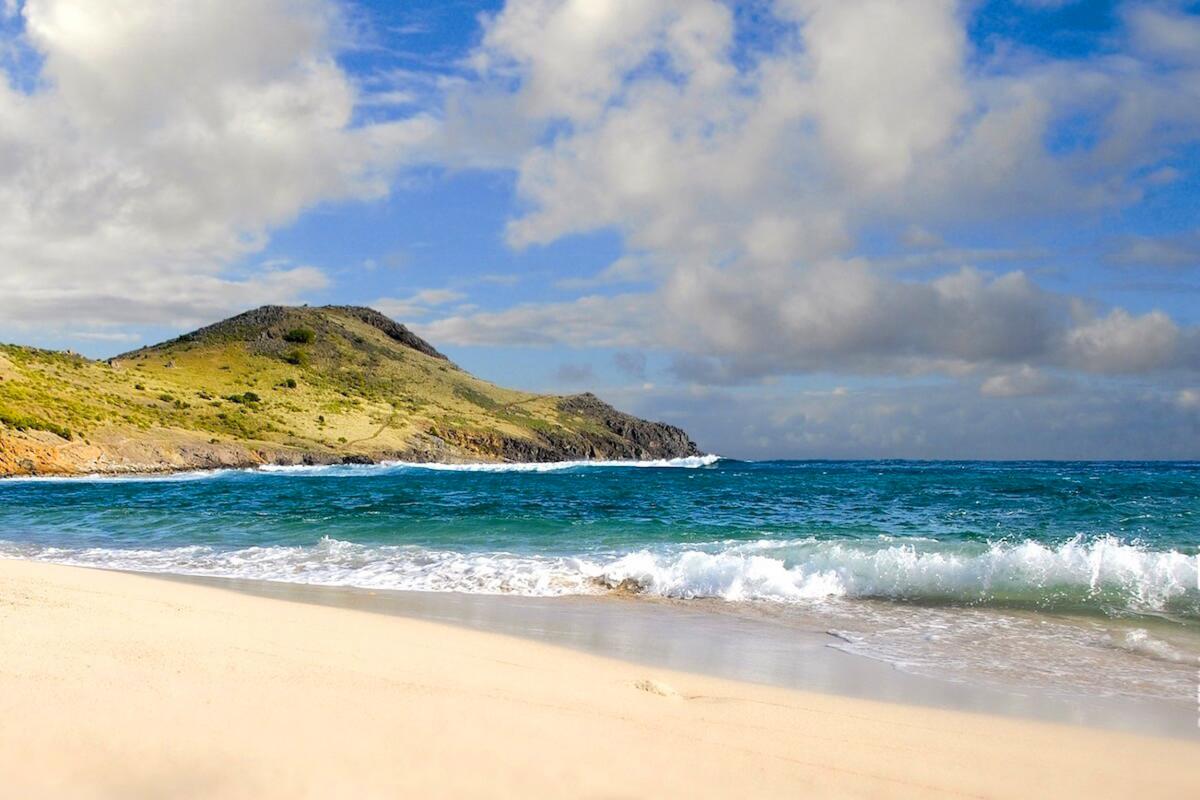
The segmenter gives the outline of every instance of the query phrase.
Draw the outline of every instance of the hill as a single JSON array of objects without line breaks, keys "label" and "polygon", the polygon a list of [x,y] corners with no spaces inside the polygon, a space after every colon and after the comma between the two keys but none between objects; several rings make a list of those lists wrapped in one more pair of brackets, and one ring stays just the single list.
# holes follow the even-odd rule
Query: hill
[{"label": "hill", "polygon": [[369,463],[384,460],[439,461],[547,461],[577,459],[651,459],[697,455],[697,448],[681,429],[621,413],[592,395],[552,396],[505,389],[471,376],[410,330],[371,308],[345,306],[307,307],[264,306],[163,343],[97,362],[71,353],[0,344],[0,475],[148,472],[271,464]]}]

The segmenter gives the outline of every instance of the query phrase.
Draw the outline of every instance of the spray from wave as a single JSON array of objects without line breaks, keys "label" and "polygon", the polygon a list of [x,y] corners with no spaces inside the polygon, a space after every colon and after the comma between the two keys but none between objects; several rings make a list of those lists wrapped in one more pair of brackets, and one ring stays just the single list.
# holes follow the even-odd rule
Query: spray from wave
[{"label": "spray from wave", "polygon": [[1167,613],[1199,618],[1198,557],[1171,551],[1153,551],[1107,538],[1085,541],[1079,538],[1053,547],[1030,541],[973,547],[808,540],[716,543],[687,549],[677,546],[631,552],[564,556],[494,552],[460,552],[399,545],[365,545],[325,538],[314,546],[269,546],[224,550],[202,545],[157,549],[86,548],[72,549],[0,542],[0,555],[119,569],[383,589],[515,594],[541,596],[593,593],[619,587],[671,598],[718,598],[730,601],[810,602],[833,598],[876,598],[927,603],[1088,610],[1110,613]]},{"label": "spray from wave", "polygon": [[1156,612],[1179,611],[1191,615],[1200,612],[1199,557],[1172,551],[1152,551],[1108,537],[1087,541],[1080,536],[1056,547],[1028,540],[1018,543],[995,542],[983,547],[894,545],[872,546],[856,543],[807,540],[785,543],[765,541],[735,545],[713,552],[696,549],[666,556],[645,550],[626,555],[605,568],[605,579],[625,584],[634,583],[655,594],[672,597],[717,597],[732,601],[761,600],[795,601],[835,596],[988,605],[1025,605],[1043,608],[1094,608],[1099,610]]}]

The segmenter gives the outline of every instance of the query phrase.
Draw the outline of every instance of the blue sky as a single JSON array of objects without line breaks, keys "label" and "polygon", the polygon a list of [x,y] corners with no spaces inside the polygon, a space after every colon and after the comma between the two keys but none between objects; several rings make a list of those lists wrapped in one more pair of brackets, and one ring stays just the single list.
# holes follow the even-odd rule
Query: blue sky
[{"label": "blue sky", "polygon": [[3,6],[0,159],[0,338],[108,356],[265,302],[372,304],[419,331],[468,370],[505,385],[557,393],[591,389],[624,408],[684,425],[705,448],[740,457],[1200,458],[1200,4],[1184,2],[869,0],[662,0],[352,3],[329,0],[146,4],[32,0]]}]

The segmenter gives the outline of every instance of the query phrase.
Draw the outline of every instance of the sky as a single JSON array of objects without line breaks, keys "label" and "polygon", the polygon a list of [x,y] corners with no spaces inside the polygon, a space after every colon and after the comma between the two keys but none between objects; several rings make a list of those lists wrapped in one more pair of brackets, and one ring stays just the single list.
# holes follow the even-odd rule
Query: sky
[{"label": "sky", "polygon": [[684,426],[704,450],[741,458],[931,458],[1200,459],[1200,2],[1067,0],[379,0],[0,0],[0,340],[110,356],[265,303],[368,304],[409,325],[470,372],[511,388],[564,393],[590,390],[625,410]]}]

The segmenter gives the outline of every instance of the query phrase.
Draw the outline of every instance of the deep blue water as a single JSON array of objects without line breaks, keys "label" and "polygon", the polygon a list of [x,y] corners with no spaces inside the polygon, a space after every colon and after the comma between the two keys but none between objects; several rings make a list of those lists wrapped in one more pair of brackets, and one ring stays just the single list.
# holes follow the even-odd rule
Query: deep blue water
[{"label": "deep blue water", "polygon": [[0,483],[0,554],[146,570],[387,588],[554,594],[593,592],[619,584],[663,595],[800,603],[832,597],[878,598],[936,604],[1016,607],[1109,615],[1152,615],[1182,622],[1200,618],[1197,559],[1200,548],[1200,463],[747,462],[725,461],[684,466],[440,469],[398,465],[239,471],[151,478],[15,480]]}]

